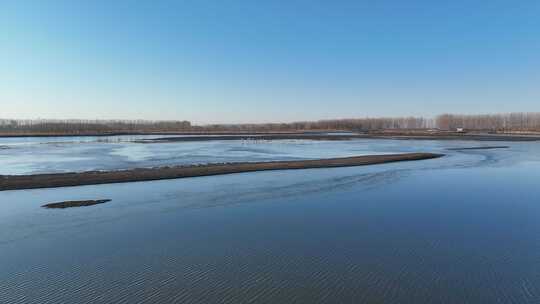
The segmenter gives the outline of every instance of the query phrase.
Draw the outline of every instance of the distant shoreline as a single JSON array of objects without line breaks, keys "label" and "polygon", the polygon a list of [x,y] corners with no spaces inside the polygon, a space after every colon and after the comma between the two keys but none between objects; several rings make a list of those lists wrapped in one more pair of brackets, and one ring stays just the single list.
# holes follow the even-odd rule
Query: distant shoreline
[{"label": "distant shoreline", "polygon": [[335,141],[361,139],[383,139],[406,140],[465,140],[488,141],[540,141],[540,136],[517,135],[497,134],[481,134],[449,133],[419,134],[403,132],[404,133],[373,133],[344,135],[320,134],[289,134],[285,133],[281,134],[244,134],[222,135],[215,135],[170,137],[165,137],[149,139],[142,139],[134,142],[147,144],[156,143],[187,142],[217,140],[333,140]]},{"label": "distant shoreline", "polygon": [[58,137],[97,137],[120,136],[168,136],[151,139],[143,139],[134,141],[140,143],[154,143],[199,141],[218,140],[285,140],[289,139],[294,140],[340,140],[363,139],[385,139],[408,140],[465,140],[488,141],[540,141],[540,134],[534,133],[466,133],[443,131],[435,131],[435,132],[412,130],[413,131],[405,130],[400,131],[390,130],[375,131],[363,133],[331,130],[327,131],[323,130],[318,130],[314,131],[309,131],[295,132],[291,131],[281,132],[191,132],[125,132],[103,133],[65,134],[45,134],[41,133],[35,134],[0,134],[0,138]]},{"label": "distant shoreline", "polygon": [[182,178],[240,173],[260,171],[302,169],[360,166],[395,162],[420,160],[438,158],[444,156],[443,154],[423,153],[407,153],[408,154],[373,155],[339,158],[292,161],[285,161],[230,163],[150,168],[144,168],[110,171],[99,171],[28,175],[8,175],[0,176],[0,191],[74,186],[132,182]]},{"label": "distant shoreline", "polygon": [[[186,135],[230,135],[253,134],[308,134],[311,132],[113,132],[105,133],[101,132],[97,133],[93,132],[89,132],[87,133],[23,133],[19,134],[5,133],[0,133],[0,138],[15,138],[38,137],[97,137],[120,136],[137,136],[150,135],[160,136],[175,135],[179,136]],[[319,133],[318,131],[313,133]]]}]

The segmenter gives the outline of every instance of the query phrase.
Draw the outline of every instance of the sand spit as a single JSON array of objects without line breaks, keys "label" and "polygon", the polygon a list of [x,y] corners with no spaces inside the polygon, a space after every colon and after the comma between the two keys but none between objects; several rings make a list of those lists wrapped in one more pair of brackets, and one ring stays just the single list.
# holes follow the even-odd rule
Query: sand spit
[{"label": "sand spit", "polygon": [[340,167],[369,165],[405,161],[412,161],[436,158],[444,156],[443,154],[423,153],[409,153],[405,154],[371,155],[341,158],[320,159],[314,160],[284,161],[258,162],[230,163],[150,168],[141,168],[124,170],[63,173],[27,175],[8,175],[0,176],[0,191],[11,190],[45,188],[101,184],[158,180],[238,173],[260,171]]},{"label": "sand spit", "polygon": [[109,199],[103,199],[99,200],[95,200],[73,201],[67,201],[54,203],[50,203],[42,206],[43,208],[52,209],[60,209],[76,207],[80,207],[89,206],[106,203],[112,201]]}]

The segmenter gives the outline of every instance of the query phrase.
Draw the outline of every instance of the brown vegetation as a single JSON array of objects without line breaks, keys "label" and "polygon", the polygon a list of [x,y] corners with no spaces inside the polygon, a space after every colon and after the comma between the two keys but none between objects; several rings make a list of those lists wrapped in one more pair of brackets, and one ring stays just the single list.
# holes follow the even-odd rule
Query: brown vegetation
[{"label": "brown vegetation", "polygon": [[411,117],[368,118],[350,119],[343,119],[282,123],[250,124],[220,124],[196,126],[187,121],[158,121],[136,120],[4,120],[0,119],[0,136],[21,135],[102,135],[172,133],[193,133],[197,134],[212,133],[268,133],[295,133],[299,132],[326,131],[379,132],[385,130],[403,131],[410,130],[430,130],[455,131],[460,128],[466,131],[499,132],[507,133],[516,132],[540,132],[540,113],[509,113],[505,114],[474,115],[446,114],[439,115],[435,118]]},{"label": "brown vegetation", "polygon": [[189,131],[191,127],[191,123],[187,121],[158,121],[136,120],[14,120],[0,119],[0,134],[3,135],[107,135],[112,134],[116,135],[125,134],[164,132],[172,132]]},{"label": "brown vegetation", "polygon": [[437,116],[435,124],[440,130],[455,130],[458,128],[462,128],[465,130],[476,130],[497,132],[526,131],[531,132],[540,131],[540,113],[509,113],[505,114],[479,115],[467,115],[445,114]]}]

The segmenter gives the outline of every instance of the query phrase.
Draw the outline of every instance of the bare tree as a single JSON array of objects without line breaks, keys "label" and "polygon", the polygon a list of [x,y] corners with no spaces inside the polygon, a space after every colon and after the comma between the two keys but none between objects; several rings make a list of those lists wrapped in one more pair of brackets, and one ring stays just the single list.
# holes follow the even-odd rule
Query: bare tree
[{"label": "bare tree", "polygon": [[420,117],[404,117],[360,118],[294,122],[290,123],[240,124],[218,124],[198,126],[194,126],[188,121],[161,121],[139,120],[48,120],[44,119],[32,120],[22,120],[0,119],[0,134],[34,134],[53,135],[57,134],[76,135],[103,134],[125,134],[171,132],[285,132],[306,131],[343,131],[366,132],[401,130],[423,130],[435,128],[453,131],[459,128],[470,130],[492,132],[540,132],[540,113],[507,113],[502,114],[465,115],[459,114],[440,114],[435,119]]}]

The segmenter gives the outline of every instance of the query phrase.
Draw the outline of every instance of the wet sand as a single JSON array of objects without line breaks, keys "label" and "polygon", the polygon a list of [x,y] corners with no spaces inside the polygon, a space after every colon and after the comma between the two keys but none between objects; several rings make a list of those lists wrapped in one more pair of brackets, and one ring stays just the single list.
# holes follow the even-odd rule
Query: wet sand
[{"label": "wet sand", "polygon": [[340,158],[292,161],[252,162],[211,164],[183,166],[148,168],[141,168],[125,170],[105,171],[98,171],[63,173],[27,175],[6,175],[0,176],[0,191],[11,190],[60,187],[115,183],[158,180],[239,173],[259,171],[341,167],[370,165],[404,161],[412,161],[436,158],[444,156],[443,154],[423,153],[407,153],[407,154],[374,155]]}]

